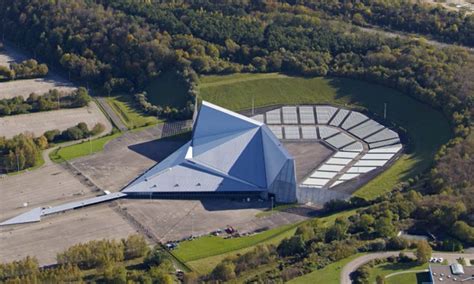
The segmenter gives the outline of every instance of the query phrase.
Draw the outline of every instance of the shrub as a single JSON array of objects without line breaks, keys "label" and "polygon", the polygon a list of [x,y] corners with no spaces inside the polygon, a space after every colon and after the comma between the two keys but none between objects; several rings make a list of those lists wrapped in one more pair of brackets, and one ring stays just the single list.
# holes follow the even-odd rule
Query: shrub
[{"label": "shrub", "polygon": [[405,239],[398,237],[393,237],[389,239],[387,243],[387,248],[391,250],[403,250],[409,247],[409,241]]},{"label": "shrub", "polygon": [[462,221],[456,221],[453,226],[452,234],[457,238],[462,241],[468,243],[474,243],[474,227],[469,226],[466,222]]},{"label": "shrub", "polygon": [[52,142],[56,140],[56,138],[62,133],[59,130],[55,129],[56,130],[52,130],[46,131],[44,134],[44,138],[45,136],[48,142]]},{"label": "shrub", "polygon": [[105,132],[105,126],[101,123],[97,123],[93,128],[91,131],[91,135],[95,136],[96,135],[102,133],[104,130]]},{"label": "shrub", "polygon": [[284,239],[280,244],[277,249],[279,255],[282,256],[290,256],[300,254],[304,252],[305,250],[305,244],[301,236],[300,235],[296,235],[288,239]]},{"label": "shrub", "polygon": [[211,273],[211,277],[215,280],[228,281],[232,279],[236,278],[235,269],[235,267],[233,263],[229,262],[224,262],[219,264],[215,267]]},{"label": "shrub", "polygon": [[75,127],[71,127],[66,130],[62,132],[61,136],[62,136],[64,140],[76,140],[80,139],[84,137],[84,132],[77,126],[73,126]]},{"label": "shrub", "polygon": [[423,240],[423,241],[418,242],[416,253],[415,253],[418,263],[422,264],[428,262],[430,258],[432,253],[432,249],[430,245],[429,245],[427,241]]},{"label": "shrub", "polygon": [[168,258],[168,257],[162,250],[159,246],[156,246],[152,249],[154,250],[149,251],[147,256],[145,259],[144,263],[149,266],[159,266],[162,262]]},{"label": "shrub", "polygon": [[128,239],[123,240],[124,246],[125,247],[124,254],[125,259],[131,259],[141,257],[146,255],[149,251],[149,249],[144,237],[140,235],[132,235],[127,238]]}]

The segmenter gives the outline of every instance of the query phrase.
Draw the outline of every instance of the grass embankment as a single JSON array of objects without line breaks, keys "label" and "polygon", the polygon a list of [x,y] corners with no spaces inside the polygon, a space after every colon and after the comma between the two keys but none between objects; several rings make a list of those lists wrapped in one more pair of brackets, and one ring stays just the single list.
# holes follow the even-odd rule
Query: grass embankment
[{"label": "grass embankment", "polygon": [[[186,262],[187,265],[195,271],[201,274],[206,274],[210,272],[223,260],[228,257],[237,255],[241,255],[254,249],[258,245],[268,245],[270,244],[277,245],[284,239],[293,236],[296,230],[296,226],[286,225],[288,226],[283,226],[287,230],[281,230],[279,234],[273,234],[273,236],[262,241],[248,240],[247,244],[245,244],[249,246],[243,248],[230,250],[224,253],[219,253],[221,254],[206,257]],[[275,229],[280,229],[280,227]],[[267,233],[264,232],[260,234]]]},{"label": "grass embankment", "polygon": [[188,100],[187,89],[186,84],[173,72],[165,72],[154,79],[150,81],[150,82],[145,89],[149,102],[154,105],[167,106],[174,107],[179,109],[185,107]]},{"label": "grass embankment", "polygon": [[145,114],[141,111],[139,109],[131,96],[123,94],[107,98],[107,102],[123,122],[129,129],[133,129],[156,124],[161,122],[163,122],[156,117]]},{"label": "grass embankment", "polygon": [[328,265],[322,269],[316,270],[310,273],[293,279],[287,283],[291,284],[302,284],[309,283],[340,284],[340,273],[344,266],[353,260],[363,255],[362,253],[358,253],[349,257],[333,263]]},{"label": "grass embankment", "polygon": [[84,141],[80,143],[65,147],[64,148],[60,147],[53,151],[49,155],[50,159],[55,162],[59,162],[67,160],[70,160],[102,151],[107,143],[112,140],[122,135],[124,133],[119,132],[114,134],[113,134],[102,137],[96,139]]},{"label": "grass embankment", "polygon": [[[296,231],[297,226],[302,223],[297,223],[278,227],[252,236],[230,239],[224,239],[220,237],[212,236],[207,236],[191,241],[187,241],[180,243],[179,247],[172,253],[177,257],[184,262],[195,271],[201,274],[205,274],[211,272],[214,267],[227,257],[242,254],[252,250],[258,245],[264,245],[271,244],[278,245],[284,239],[293,236]],[[332,225],[337,217],[347,217],[354,214],[357,209],[354,209],[323,217],[320,218],[322,226],[328,226]]]},{"label": "grass embankment", "polygon": [[220,76],[206,76],[201,78],[200,91],[201,98],[221,106],[237,111],[252,108],[252,99],[256,107],[261,107],[282,104],[329,104],[350,107],[363,107],[382,118],[384,110],[384,104],[387,104],[387,119],[393,122],[407,130],[410,142],[410,153],[404,155],[390,168],[358,190],[355,195],[368,199],[373,199],[383,193],[390,191],[396,184],[424,171],[432,165],[433,158],[438,149],[451,138],[449,123],[441,113],[431,107],[395,90],[378,85],[355,80],[338,78],[312,78],[290,77],[279,74],[274,73],[270,74],[243,74]]},{"label": "grass embankment", "polygon": [[255,245],[271,239],[295,228],[298,224],[291,224],[272,229],[255,235],[236,238],[225,239],[219,236],[205,236],[195,240],[181,242],[178,249],[177,249],[172,253],[185,262],[206,258],[212,256],[226,253]]}]

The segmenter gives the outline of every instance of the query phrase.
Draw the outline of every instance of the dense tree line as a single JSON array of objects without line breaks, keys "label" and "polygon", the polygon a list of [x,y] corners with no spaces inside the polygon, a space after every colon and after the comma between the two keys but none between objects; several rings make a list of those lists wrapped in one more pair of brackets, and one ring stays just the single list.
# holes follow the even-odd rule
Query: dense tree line
[{"label": "dense tree line", "polygon": [[[170,69],[177,68],[181,75],[196,73],[273,72],[277,71],[308,76],[332,75],[363,79],[393,87],[444,110],[446,114],[457,125],[464,125],[457,130],[459,135],[466,135],[467,127],[465,121],[470,111],[468,106],[472,103],[454,78],[464,70],[470,70],[472,56],[463,50],[454,48],[438,49],[422,42],[383,37],[363,32],[339,21],[326,20],[324,16],[307,7],[276,2],[194,1],[182,1],[175,4],[146,1],[107,0],[87,1],[16,1],[8,0],[4,12],[5,36],[13,42],[33,51],[46,61],[61,65],[75,77],[96,84],[108,92],[127,89],[139,94],[150,79]],[[189,79],[195,86],[198,77],[192,75]],[[189,107],[178,111],[189,112]]]},{"label": "dense tree line", "polygon": [[[362,79],[395,88],[443,110],[452,121],[457,135],[467,136],[472,103],[472,96],[465,86],[471,80],[462,80],[458,75],[473,76],[473,57],[464,50],[453,48],[439,49],[420,41],[395,38],[386,38],[366,33],[339,22],[325,20],[323,15],[298,5],[289,5],[262,2],[257,6],[256,2],[210,1],[182,1],[182,5],[140,3],[131,1],[103,1],[98,1],[108,7],[144,18],[150,26],[172,35],[170,44],[179,57],[178,61],[191,67],[199,74],[214,73],[257,72],[282,72],[310,76],[334,75]],[[236,18],[252,23],[259,22],[259,27],[250,29],[254,33],[241,32],[238,23],[235,29],[226,30],[226,22],[231,21],[237,22]],[[185,30],[181,29],[182,23],[194,23],[201,23]],[[209,28],[206,18],[212,18],[214,24]],[[170,16],[165,19],[161,15],[164,13]]]},{"label": "dense tree line", "polygon": [[[58,265],[41,269],[36,258],[27,257],[21,260],[8,263],[0,264],[0,282],[5,283],[80,283],[84,282],[103,283],[154,283],[169,284],[176,283],[174,266],[159,246],[150,250],[144,238],[139,235],[132,235],[125,239],[93,241],[73,246],[57,255]],[[136,259],[145,257],[140,266],[136,267],[126,267],[123,261]],[[84,274],[84,269],[95,268],[95,272],[90,270]]]},{"label": "dense tree line", "polygon": [[24,114],[28,113],[46,111],[63,108],[77,108],[87,106],[91,99],[86,89],[81,87],[70,93],[61,92],[56,89],[49,90],[47,93],[40,95],[34,93],[30,94],[26,100],[21,96],[16,97],[9,99],[0,99],[0,117],[9,115]]},{"label": "dense tree line", "polygon": [[418,33],[424,35],[428,35],[439,40],[452,43],[452,42],[474,47],[474,15],[469,13],[453,11],[440,6],[406,0],[394,0],[390,1],[374,0],[351,1],[333,0],[318,1],[308,0],[299,1],[289,0],[284,1],[293,4],[302,4],[316,11],[323,11],[327,14],[348,20],[358,25],[372,25],[379,26],[401,31]]},{"label": "dense tree line", "polygon": [[40,145],[44,142],[39,139],[35,141],[32,135],[24,134],[20,134],[10,139],[5,138],[0,136],[0,172],[7,172],[21,170],[31,167],[35,165],[40,154]]},{"label": "dense tree line", "polygon": [[100,134],[105,130],[105,126],[98,122],[90,131],[86,123],[81,122],[74,126],[63,131],[55,130],[46,131],[43,135],[35,138],[32,134],[27,133],[17,135],[10,139],[0,136],[0,173],[18,171],[33,167],[39,162],[39,157],[41,154],[41,150],[48,148],[51,143],[56,143],[86,138]]},{"label": "dense tree line", "polygon": [[77,266],[69,265],[61,265],[51,269],[40,269],[36,258],[26,257],[24,259],[8,263],[0,264],[0,282],[5,283],[63,283],[67,282],[68,283],[80,281],[82,273]]},{"label": "dense tree line", "polygon": [[19,79],[29,79],[34,78],[43,77],[47,75],[49,70],[46,64],[40,64],[34,59],[30,59],[20,62],[22,63],[13,63],[8,67],[4,66],[0,66],[0,81],[5,81]]}]

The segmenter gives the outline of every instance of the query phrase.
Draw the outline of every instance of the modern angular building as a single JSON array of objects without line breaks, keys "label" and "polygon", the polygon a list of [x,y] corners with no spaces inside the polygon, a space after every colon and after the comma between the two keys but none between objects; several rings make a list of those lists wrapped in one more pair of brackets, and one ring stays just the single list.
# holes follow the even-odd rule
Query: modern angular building
[{"label": "modern angular building", "polygon": [[273,197],[278,202],[296,202],[296,185],[295,164],[292,157],[265,124],[207,102],[203,102],[194,124],[192,139],[167,158],[153,167],[121,191],[130,197],[173,197],[177,198],[196,197],[242,197],[259,196],[263,198]]}]

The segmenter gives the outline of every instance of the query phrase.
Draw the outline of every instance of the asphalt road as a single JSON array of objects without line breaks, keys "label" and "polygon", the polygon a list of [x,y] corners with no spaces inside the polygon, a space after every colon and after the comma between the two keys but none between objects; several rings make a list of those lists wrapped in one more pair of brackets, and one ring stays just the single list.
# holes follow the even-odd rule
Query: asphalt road
[{"label": "asphalt road", "polygon": [[121,131],[124,132],[128,130],[127,126],[126,126],[118,116],[113,110],[107,102],[105,97],[96,97],[98,102],[102,108],[107,114],[112,121],[115,126]]},{"label": "asphalt road", "polygon": [[[350,274],[362,265],[372,260],[379,258],[385,258],[391,256],[398,256],[401,251],[392,251],[388,252],[383,252],[367,254],[355,259],[344,266],[341,272],[341,284],[351,284],[352,282],[350,278]],[[462,257],[466,259],[474,259],[474,253],[465,254],[461,253],[440,253],[436,252],[431,255],[434,257],[441,257],[445,259],[450,263],[455,262],[457,258]],[[414,257],[414,254],[411,252],[405,252],[406,256]]]}]

